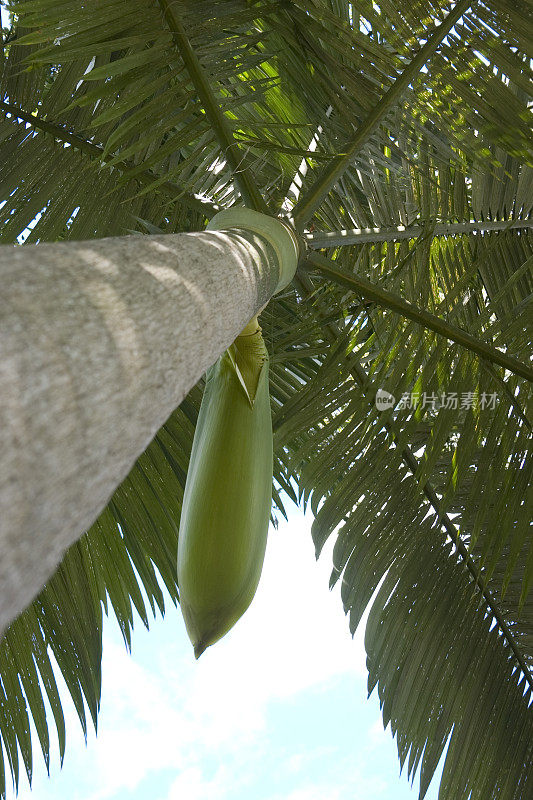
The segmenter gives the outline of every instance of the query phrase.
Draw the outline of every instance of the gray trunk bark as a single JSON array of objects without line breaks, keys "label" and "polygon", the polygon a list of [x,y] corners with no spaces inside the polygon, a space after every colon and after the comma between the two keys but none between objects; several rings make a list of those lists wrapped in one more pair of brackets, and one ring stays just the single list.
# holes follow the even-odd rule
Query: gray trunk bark
[{"label": "gray trunk bark", "polygon": [[[91,525],[162,424],[196,382],[279,287],[279,249],[274,237],[260,234],[256,231],[232,230],[144,237],[136,236],[90,241],[0,248],[0,454],[0,633],[32,600],[60,563],[64,551]],[[280,229],[282,239],[288,235],[280,222],[268,220]]]}]

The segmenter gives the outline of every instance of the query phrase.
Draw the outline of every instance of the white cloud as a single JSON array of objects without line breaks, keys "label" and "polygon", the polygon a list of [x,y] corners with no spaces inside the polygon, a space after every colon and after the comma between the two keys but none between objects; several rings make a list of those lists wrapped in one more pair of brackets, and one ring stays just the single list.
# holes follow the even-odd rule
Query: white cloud
[{"label": "white cloud", "polygon": [[368,734],[369,742],[372,744],[377,744],[381,741],[383,734],[384,729],[383,724],[383,719],[379,715],[369,730]]},{"label": "white cloud", "polygon": [[93,775],[101,790],[91,795],[91,800],[102,800],[113,795],[123,788],[131,789],[137,786],[147,773],[166,768],[181,769],[184,765],[184,747],[189,741],[185,734],[187,718],[180,712],[179,704],[170,687],[158,674],[152,673],[140,666],[117,643],[106,641],[105,645],[106,655],[104,664],[106,685],[103,705],[109,704],[109,710],[105,710],[105,723],[99,731]]},{"label": "white cloud", "polygon": [[301,752],[293,753],[286,759],[285,766],[286,770],[289,774],[294,773],[304,773],[309,766],[318,759],[318,760],[327,758],[332,755],[332,748],[328,746],[322,746],[324,747],[315,748]]},{"label": "white cloud", "polygon": [[168,793],[166,800],[214,800],[212,799],[221,800],[229,795],[232,782],[226,770],[221,767],[211,779],[206,779],[203,772],[198,766],[183,769],[173,782]]},{"label": "white cloud", "polygon": [[291,792],[286,798],[286,800],[337,800],[340,798],[339,789],[331,786],[326,788],[322,785],[320,786],[310,786],[299,788]]}]

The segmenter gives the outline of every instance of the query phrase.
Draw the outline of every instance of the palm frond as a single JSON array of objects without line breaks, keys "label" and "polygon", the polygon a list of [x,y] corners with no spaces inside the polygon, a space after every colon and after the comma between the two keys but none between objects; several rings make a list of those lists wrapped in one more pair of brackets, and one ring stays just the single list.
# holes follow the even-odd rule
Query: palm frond
[{"label": "palm frond", "polygon": [[[502,585],[496,585],[492,572],[489,591],[483,544],[498,549],[508,536],[517,538],[520,553],[529,521],[524,520],[523,507],[529,503],[524,493],[531,467],[521,464],[520,478],[510,464],[505,477],[481,485],[491,487],[491,502],[484,520],[498,505],[498,496],[511,503],[503,531],[485,529],[473,547],[467,518],[456,493],[453,525],[442,501],[442,481],[451,463],[460,462],[460,456],[439,449],[451,415],[439,411],[434,421],[414,413],[409,437],[405,422],[378,412],[372,401],[379,384],[347,372],[353,342],[364,342],[357,351],[360,358],[372,342],[362,334],[367,325],[361,320],[342,337],[314,381],[284,406],[276,434],[288,444],[292,469],[300,473],[300,486],[316,514],[312,532],[318,554],[327,538],[336,531],[332,584],[341,579],[341,595],[354,632],[368,603],[373,603],[366,634],[370,692],[377,683],[386,724],[391,720],[402,763],[409,753],[409,774],[420,764],[422,797],[451,733],[441,792],[443,797],[498,797],[522,797],[522,781],[531,780],[528,752],[531,729],[530,701],[532,680],[529,670],[533,655],[527,645],[532,620],[520,611],[516,571],[513,596],[506,594],[501,605]],[[480,778],[498,758],[497,749],[507,745],[509,732],[494,722],[504,714],[521,721],[508,766],[518,784],[492,785]],[[460,481],[471,512],[477,501],[472,498],[494,450],[485,444],[471,473]],[[470,740],[481,730],[491,730],[491,736],[476,745],[476,752],[463,762],[463,736]],[[483,695],[503,679],[508,691],[489,707]],[[425,449],[415,476],[406,463],[405,451]],[[519,437],[517,458],[523,460],[530,436],[529,428]],[[484,421],[467,413],[462,435]],[[460,373],[469,381],[475,373],[467,358]],[[397,376],[410,362],[396,352]],[[427,467],[435,452],[437,448],[440,456],[432,472]],[[504,487],[506,478],[516,490],[512,499]],[[428,490],[428,473],[438,492]],[[433,496],[433,508],[424,499]],[[465,691],[464,675],[470,679]]]},{"label": "palm frond", "polygon": [[[531,18],[525,4],[499,0],[457,4],[449,0],[421,0],[401,8],[393,1],[271,0],[127,0],[101,0],[98,11],[74,0],[12,0],[13,31],[1,65],[1,235],[3,242],[81,239],[137,232],[200,230],[214,210],[243,201],[300,219],[308,243],[339,270],[358,276],[528,366],[531,362],[532,234],[530,99]],[[377,686],[386,725],[389,721],[410,776],[420,770],[422,798],[441,754],[447,750],[440,797],[521,800],[531,792],[533,617],[531,594],[533,555],[530,536],[532,391],[528,382],[351,289],[331,283],[324,275],[302,270],[291,286],[262,313],[262,326],[271,356],[271,397],[275,431],[274,512],[284,514],[284,495],[312,509],[316,552],[335,534],[332,583],[339,581],[352,632],[370,603],[366,637],[370,691]],[[175,561],[181,500],[201,391],[198,385],[168,420],[88,533],[68,551],[57,573],[0,642],[0,787],[6,759],[16,785],[21,761],[32,776],[31,716],[48,767],[50,742],[43,690],[52,709],[62,759],[65,749],[64,721],[50,653],[64,677],[85,731],[87,707],[95,725],[99,706],[102,614],[112,609],[129,646],[135,611],[147,626],[150,613],[164,612],[162,584],[177,602]],[[422,402],[423,393],[457,398],[457,407]],[[393,394],[396,403],[382,411],[375,405],[377,391]],[[367,229],[364,239],[349,229]]]}]

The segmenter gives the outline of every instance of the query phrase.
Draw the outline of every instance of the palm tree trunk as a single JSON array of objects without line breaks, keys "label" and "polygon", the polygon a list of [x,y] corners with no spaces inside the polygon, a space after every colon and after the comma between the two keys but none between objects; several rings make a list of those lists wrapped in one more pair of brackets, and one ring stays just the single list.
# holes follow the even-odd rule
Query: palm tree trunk
[{"label": "palm tree trunk", "polygon": [[[281,222],[244,210],[255,217],[245,230],[236,228],[234,216],[242,211],[224,212],[210,226],[227,230],[156,236],[131,236],[99,240],[0,248],[1,407],[0,418],[0,633],[33,599],[60,562],[63,552],[91,525],[162,424],[196,382],[280,286],[280,246],[293,249],[291,271],[296,267],[296,245]],[[259,218],[268,222],[262,229]]]}]

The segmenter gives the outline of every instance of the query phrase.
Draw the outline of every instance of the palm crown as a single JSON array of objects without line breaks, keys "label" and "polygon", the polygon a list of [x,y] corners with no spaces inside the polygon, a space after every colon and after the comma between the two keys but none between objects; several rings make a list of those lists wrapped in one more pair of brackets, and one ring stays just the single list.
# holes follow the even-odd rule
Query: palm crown
[{"label": "palm crown", "polygon": [[[441,787],[441,798],[525,798],[533,791],[531,710],[533,641],[531,514],[531,236],[532,181],[528,70],[533,20],[525,2],[422,0],[412,3],[329,0],[99,0],[12,0],[12,28],[4,28],[1,116],[2,242],[44,241],[201,230],[218,209],[241,204],[291,220],[308,246],[293,284],[267,306],[260,319],[270,354],[270,380],[274,433],[274,514],[284,514],[285,497],[311,507],[317,555],[330,535],[335,535],[331,584],[342,581],[342,597],[352,633],[370,602],[366,636],[370,690],[376,688],[409,774],[419,770],[421,797],[449,740]],[[32,716],[46,763],[49,759],[49,735],[42,694],[47,694],[64,757],[66,728],[48,650],[54,654],[85,730],[85,703],[95,723],[99,706],[102,615],[111,606],[129,645],[135,610],[147,626],[150,612],[164,611],[162,583],[177,602],[176,555],[181,502],[202,388],[198,384],[164,425],[90,530],[67,553],[59,569],[29,608],[11,625],[0,645],[0,734],[6,761],[17,782],[19,752],[31,778],[32,754],[28,717]]]}]

